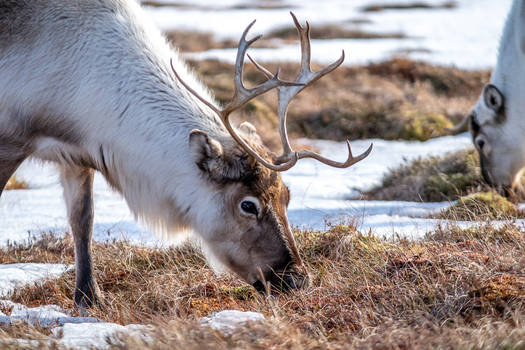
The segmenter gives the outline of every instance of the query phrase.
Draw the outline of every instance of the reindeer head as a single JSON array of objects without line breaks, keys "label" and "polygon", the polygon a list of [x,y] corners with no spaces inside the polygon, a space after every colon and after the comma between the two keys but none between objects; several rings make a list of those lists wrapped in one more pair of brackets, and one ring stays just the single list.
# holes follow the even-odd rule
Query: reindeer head
[{"label": "reindeer head", "polygon": [[513,189],[517,184],[525,164],[525,139],[522,134],[522,127],[509,122],[507,117],[509,110],[505,96],[499,88],[492,84],[488,84],[484,88],[480,98],[470,114],[458,125],[454,129],[459,130],[467,124],[475,147],[479,155],[482,174],[485,181],[500,192],[510,197],[514,196]]},{"label": "reindeer head", "polygon": [[497,64],[491,76],[490,84],[486,85],[478,101],[470,114],[465,117],[461,123],[452,130],[457,131],[468,125],[475,146],[480,156],[482,174],[487,183],[513,199],[515,186],[520,186],[519,180],[525,166],[525,82],[523,78],[525,74],[525,13],[525,2],[520,0],[514,0],[512,7],[506,21],[505,27],[500,42]]},{"label": "reindeer head", "polygon": [[[220,262],[260,291],[267,290],[266,282],[270,282],[273,288],[278,290],[300,287],[305,284],[306,275],[298,272],[302,262],[288,223],[287,208],[291,193],[283,183],[279,172],[290,169],[300,158],[313,158],[331,166],[346,168],[365,158],[370,152],[372,147],[357,157],[353,157],[348,143],[349,157],[344,163],[335,162],[311,151],[292,151],[286,131],[286,114],[288,106],[293,97],[310,84],[337,68],[343,62],[344,52],[339,60],[320,71],[315,73],[310,70],[310,49],[309,26],[303,28],[292,13],[293,19],[300,35],[302,52],[301,70],[295,82],[286,82],[278,79],[278,73],[272,74],[256,62],[251,60],[269,80],[251,89],[244,87],[242,78],[245,52],[258,37],[247,41],[246,36],[254,21],[245,30],[240,40],[235,67],[235,91],[232,101],[221,110],[202,97],[182,80],[172,65],[173,72],[183,86],[220,117],[228,133],[224,136],[212,136],[201,130],[192,130],[189,140],[192,155],[203,176],[216,192],[222,209],[216,219],[213,230],[203,236],[207,248]],[[253,126],[244,122],[238,130],[231,125],[229,119],[231,112],[242,107],[250,100],[274,88],[279,92],[279,117],[280,131],[284,152],[279,156],[270,153],[262,144]]]}]

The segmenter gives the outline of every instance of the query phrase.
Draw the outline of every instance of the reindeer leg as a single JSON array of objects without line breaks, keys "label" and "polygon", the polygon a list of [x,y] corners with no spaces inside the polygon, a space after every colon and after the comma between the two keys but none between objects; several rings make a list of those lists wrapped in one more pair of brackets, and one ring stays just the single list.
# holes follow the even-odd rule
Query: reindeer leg
[{"label": "reindeer leg", "polygon": [[85,168],[62,168],[61,175],[61,181],[64,188],[64,195],[66,202],[70,224],[75,244],[76,280],[76,284],[74,300],[76,306],[82,308],[92,306],[100,301],[100,292],[93,276],[93,267],[91,251],[91,242],[93,227],[94,206],[93,205],[93,186],[94,170]]}]

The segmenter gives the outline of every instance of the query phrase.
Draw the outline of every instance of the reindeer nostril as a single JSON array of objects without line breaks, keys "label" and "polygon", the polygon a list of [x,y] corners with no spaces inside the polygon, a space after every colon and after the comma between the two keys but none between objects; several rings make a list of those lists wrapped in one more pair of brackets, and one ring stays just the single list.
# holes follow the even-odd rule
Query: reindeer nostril
[{"label": "reindeer nostril", "polygon": [[482,150],[485,144],[485,141],[480,139],[480,140],[477,141],[477,144],[480,150]]}]

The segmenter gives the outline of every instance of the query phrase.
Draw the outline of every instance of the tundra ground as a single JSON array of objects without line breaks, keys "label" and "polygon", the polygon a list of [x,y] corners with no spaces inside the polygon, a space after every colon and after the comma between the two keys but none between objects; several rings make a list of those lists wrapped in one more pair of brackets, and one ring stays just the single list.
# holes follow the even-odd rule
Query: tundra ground
[{"label": "tundra ground", "polygon": [[[96,275],[104,295],[104,304],[91,311],[92,315],[107,321],[123,324],[136,323],[151,324],[151,342],[147,344],[138,339],[123,337],[125,348],[197,349],[205,347],[249,349],[276,348],[280,349],[309,348],[337,349],[342,348],[416,348],[522,349],[525,335],[525,262],[524,227],[508,223],[498,229],[488,224],[473,229],[461,230],[454,226],[442,227],[419,241],[388,240],[357,232],[352,225],[336,226],[325,232],[295,231],[299,246],[312,280],[311,286],[287,295],[264,297],[231,275],[217,276],[193,248],[149,248],[134,246],[124,242],[94,243]],[[31,244],[13,245],[0,251],[0,263],[21,262],[50,262],[73,263],[73,246],[71,237],[59,238],[49,235]],[[29,306],[56,304],[73,313],[72,294],[75,273],[69,272],[57,280],[17,290],[11,299]],[[199,318],[224,309],[258,311],[266,316],[268,322],[243,328],[230,337],[199,326]],[[3,329],[3,337],[28,337],[17,327]],[[30,334],[31,339],[46,339],[45,330],[34,329]]]}]

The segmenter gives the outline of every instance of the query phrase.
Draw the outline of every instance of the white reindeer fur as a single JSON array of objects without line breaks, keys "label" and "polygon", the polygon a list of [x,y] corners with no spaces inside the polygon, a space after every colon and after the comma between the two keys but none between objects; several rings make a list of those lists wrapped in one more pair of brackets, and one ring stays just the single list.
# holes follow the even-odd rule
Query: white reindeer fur
[{"label": "white reindeer fur", "polygon": [[491,77],[491,84],[495,85],[502,93],[505,99],[505,113],[506,121],[501,124],[494,123],[495,113],[485,104],[484,97],[480,98],[474,109],[477,120],[481,126],[482,134],[478,137],[483,137],[487,143],[484,152],[489,160],[489,172],[497,185],[513,185],[520,176],[525,165],[525,0],[514,0],[501,38],[497,64]]},{"label": "white reindeer fur", "polygon": [[[123,0],[47,0],[40,10],[39,18],[30,23],[38,29],[34,36],[13,44],[3,50],[0,42],[0,129],[3,134],[12,128],[14,118],[44,115],[48,118],[57,118],[81,136],[80,144],[69,144],[50,137],[35,139],[33,156],[39,159],[56,162],[68,168],[78,158],[92,158],[100,169],[104,166],[100,151],[102,144],[105,161],[111,176],[110,182],[124,197],[135,216],[145,221],[163,235],[170,235],[189,227],[204,235],[213,231],[213,224],[221,206],[220,199],[215,189],[203,179],[189,148],[189,132],[196,128],[204,131],[213,137],[224,136],[226,132],[217,117],[192,96],[174,79],[169,63],[171,58],[179,74],[204,96],[209,96],[208,92],[196,79],[135,2]],[[71,20],[58,20],[62,16],[68,16]]]}]

